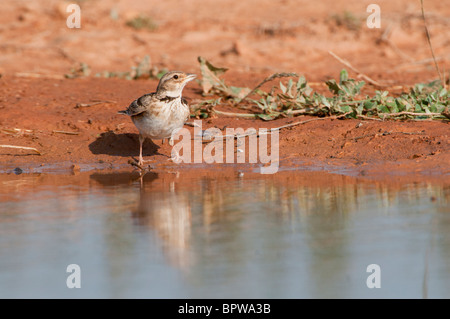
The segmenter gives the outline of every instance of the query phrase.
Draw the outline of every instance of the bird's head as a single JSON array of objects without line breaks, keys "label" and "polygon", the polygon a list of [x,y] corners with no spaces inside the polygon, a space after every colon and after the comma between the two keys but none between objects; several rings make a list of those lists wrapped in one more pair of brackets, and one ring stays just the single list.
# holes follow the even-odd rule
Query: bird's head
[{"label": "bird's head", "polygon": [[176,98],[181,97],[182,91],[185,85],[190,81],[196,78],[196,74],[191,74],[178,71],[172,71],[167,73],[161,78],[156,91],[158,98],[162,98],[167,97]]}]

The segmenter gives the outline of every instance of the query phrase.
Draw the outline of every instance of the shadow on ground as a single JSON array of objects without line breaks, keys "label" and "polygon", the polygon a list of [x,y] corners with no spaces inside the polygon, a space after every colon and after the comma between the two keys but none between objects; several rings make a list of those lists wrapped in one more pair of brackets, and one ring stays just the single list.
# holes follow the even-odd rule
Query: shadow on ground
[{"label": "shadow on ground", "polygon": [[[101,133],[99,137],[93,142],[89,146],[90,151],[94,154],[103,154],[115,156],[121,156],[128,157],[132,156],[137,157],[139,156],[139,139],[138,134],[129,133],[123,134],[116,134],[113,132],[104,132],[106,133]],[[159,146],[153,143],[150,139],[146,139],[143,146],[143,156],[161,155],[158,152]]]}]

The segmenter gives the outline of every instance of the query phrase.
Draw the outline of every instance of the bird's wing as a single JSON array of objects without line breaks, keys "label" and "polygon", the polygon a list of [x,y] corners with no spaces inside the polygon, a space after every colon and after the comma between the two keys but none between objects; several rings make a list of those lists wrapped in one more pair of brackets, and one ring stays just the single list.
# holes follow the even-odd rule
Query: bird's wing
[{"label": "bird's wing", "polygon": [[[187,106],[190,111],[189,107],[188,102],[185,98],[181,97],[181,103],[186,106]],[[185,123],[188,119],[189,121],[190,116],[190,112],[189,111],[185,120]]]},{"label": "bird's wing", "polygon": [[130,116],[134,116],[144,112],[147,111],[153,100],[155,96],[155,93],[151,93],[142,96],[131,103],[127,109],[123,111],[119,111],[120,114],[125,114]]}]

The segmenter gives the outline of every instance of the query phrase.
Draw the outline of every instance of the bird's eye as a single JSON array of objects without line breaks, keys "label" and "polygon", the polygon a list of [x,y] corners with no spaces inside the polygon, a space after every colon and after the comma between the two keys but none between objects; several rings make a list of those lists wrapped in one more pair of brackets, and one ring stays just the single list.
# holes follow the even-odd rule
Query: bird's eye
[{"label": "bird's eye", "polygon": [[178,75],[174,75],[173,77],[174,79],[178,79],[180,77]]}]

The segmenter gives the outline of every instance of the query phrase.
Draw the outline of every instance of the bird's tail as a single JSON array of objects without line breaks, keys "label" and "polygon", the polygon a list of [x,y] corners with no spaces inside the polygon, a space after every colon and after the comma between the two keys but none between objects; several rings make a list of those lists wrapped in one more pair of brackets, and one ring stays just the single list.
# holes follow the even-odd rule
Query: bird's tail
[{"label": "bird's tail", "polygon": [[118,111],[118,114],[128,115],[128,110],[120,110],[122,111]]}]

